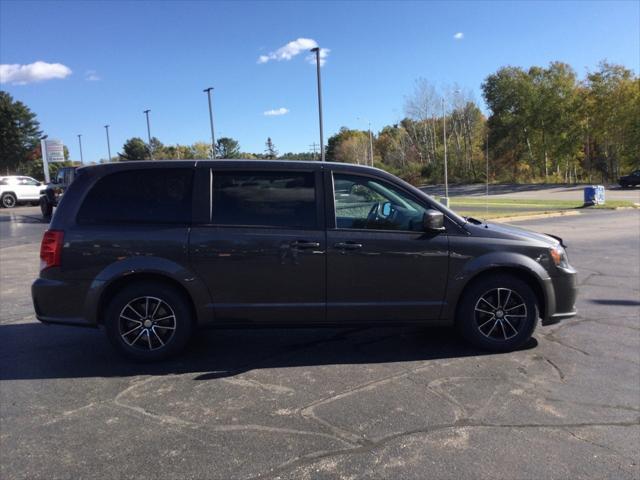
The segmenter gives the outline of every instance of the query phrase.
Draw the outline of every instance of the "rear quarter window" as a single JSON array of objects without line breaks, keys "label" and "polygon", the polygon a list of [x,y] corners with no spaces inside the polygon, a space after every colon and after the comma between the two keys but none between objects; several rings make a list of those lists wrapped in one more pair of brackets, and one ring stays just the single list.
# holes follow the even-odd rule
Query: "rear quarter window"
[{"label": "rear quarter window", "polygon": [[191,222],[193,170],[185,168],[160,168],[154,169],[128,170],[109,174],[98,181],[87,195],[78,213],[77,222],[83,224],[151,223],[178,224],[186,224]]}]

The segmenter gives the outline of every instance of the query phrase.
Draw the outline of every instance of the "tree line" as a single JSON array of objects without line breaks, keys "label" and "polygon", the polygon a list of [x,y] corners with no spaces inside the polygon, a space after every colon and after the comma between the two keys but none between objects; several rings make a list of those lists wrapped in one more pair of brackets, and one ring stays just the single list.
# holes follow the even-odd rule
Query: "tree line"
[{"label": "tree line", "polygon": [[[568,64],[553,61],[546,67],[503,67],[486,77],[481,88],[488,115],[484,113],[471,93],[454,85],[439,89],[425,79],[417,79],[413,92],[405,98],[404,119],[373,132],[343,127],[327,140],[326,159],[332,161],[375,165],[415,183],[442,183],[446,149],[449,179],[454,182],[486,181],[488,160],[490,182],[578,182],[613,181],[620,175],[640,166],[640,77],[623,66],[602,62],[581,79]],[[42,164],[39,143],[42,133],[34,113],[23,102],[16,101],[6,92],[0,91],[0,171],[41,176]],[[134,137],[126,141],[117,156],[106,161],[157,159],[199,159],[212,157],[211,143],[197,142],[191,145],[165,145],[154,136],[148,144],[142,138]],[[276,159],[315,160],[320,156],[315,152],[288,152],[280,154],[271,138],[267,138],[263,152],[243,152],[237,139],[222,136],[215,143],[215,158]]]},{"label": "tree line", "polygon": [[[640,166],[640,78],[625,67],[603,62],[580,81],[573,69],[565,63],[553,62],[547,67],[504,67],[487,77],[482,85],[482,92],[489,115],[485,116],[471,94],[453,86],[438,90],[425,79],[419,79],[412,94],[407,97],[404,108],[405,118],[396,124],[385,126],[373,136],[374,164],[399,175],[413,183],[442,182],[446,144],[449,180],[456,182],[485,181],[488,161],[490,181],[541,182],[572,182],[613,181],[620,175]],[[344,127],[328,140],[327,158],[335,161],[366,164],[371,155],[369,132]]]},{"label": "tree line", "polygon": [[[154,136],[147,145],[140,137],[134,137],[127,140],[117,158],[111,159],[117,161],[123,160],[127,161],[177,159],[207,159],[212,157],[211,143],[199,141],[191,145],[165,145]],[[229,137],[220,137],[215,144],[215,157],[221,159],[275,159],[279,158],[278,150],[270,137],[266,139],[264,152],[256,153],[242,152],[238,141]],[[298,154],[288,153],[284,158],[298,157]],[[309,160],[312,158],[304,158]]]}]

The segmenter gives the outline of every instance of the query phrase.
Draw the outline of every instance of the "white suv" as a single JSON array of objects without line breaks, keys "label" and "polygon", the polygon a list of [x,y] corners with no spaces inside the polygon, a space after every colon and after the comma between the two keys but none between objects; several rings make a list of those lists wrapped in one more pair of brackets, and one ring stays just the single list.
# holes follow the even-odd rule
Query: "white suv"
[{"label": "white suv", "polygon": [[26,176],[5,176],[0,178],[0,206],[7,208],[12,208],[18,203],[31,203],[36,204],[39,202],[40,192],[43,188],[41,182]]}]

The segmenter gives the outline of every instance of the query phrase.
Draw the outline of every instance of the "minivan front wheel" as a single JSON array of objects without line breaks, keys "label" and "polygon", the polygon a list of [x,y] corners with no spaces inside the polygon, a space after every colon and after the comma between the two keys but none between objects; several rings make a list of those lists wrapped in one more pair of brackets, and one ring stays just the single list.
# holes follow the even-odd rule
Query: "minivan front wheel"
[{"label": "minivan front wheel", "polygon": [[128,358],[138,361],[155,361],[167,358],[180,352],[185,346],[191,336],[191,318],[189,306],[181,294],[174,289],[161,283],[145,282],[138,284],[133,284],[118,292],[109,303],[105,315],[105,327],[109,340],[119,352]]},{"label": "minivan front wheel", "polygon": [[475,346],[485,350],[496,351],[510,351],[518,348],[525,344],[531,337],[535,329],[539,315],[536,295],[526,282],[514,276],[505,274],[498,274],[482,278],[470,285],[465,292],[456,319],[457,326],[465,339]]}]

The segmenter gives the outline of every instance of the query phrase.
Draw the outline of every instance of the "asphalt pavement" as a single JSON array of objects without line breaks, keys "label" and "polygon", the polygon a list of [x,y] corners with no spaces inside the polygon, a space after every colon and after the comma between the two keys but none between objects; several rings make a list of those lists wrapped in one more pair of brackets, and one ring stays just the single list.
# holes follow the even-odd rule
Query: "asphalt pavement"
[{"label": "asphalt pavement", "polygon": [[197,335],[182,358],[154,365],[131,364],[117,357],[100,330],[41,325],[34,318],[28,287],[37,274],[39,239],[46,226],[26,208],[0,212],[0,479],[28,478],[287,479],[477,479],[570,479],[587,478],[638,479],[640,475],[640,215],[637,210],[585,212],[581,215],[523,222],[515,224],[564,237],[571,261],[579,271],[579,316],[554,326],[538,328],[533,341],[520,351],[504,354],[485,354],[465,346],[449,328],[400,328],[208,330]]},{"label": "asphalt pavement", "polygon": [[[498,199],[505,198],[536,200],[574,200],[579,202],[583,201],[583,192],[586,185],[563,185],[551,184],[547,185],[533,184],[489,184],[489,197]],[[622,188],[617,185],[605,185],[605,197],[609,200],[625,200],[640,204],[640,187],[630,188]],[[468,196],[473,197],[482,197],[486,195],[486,184],[467,184],[465,185],[449,185],[448,191],[450,197]],[[444,185],[427,185],[419,188],[430,195],[444,196],[445,192]]]}]

